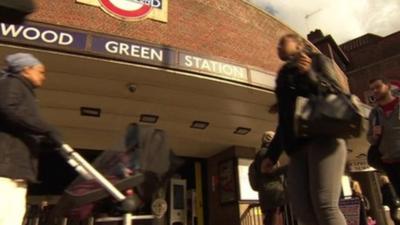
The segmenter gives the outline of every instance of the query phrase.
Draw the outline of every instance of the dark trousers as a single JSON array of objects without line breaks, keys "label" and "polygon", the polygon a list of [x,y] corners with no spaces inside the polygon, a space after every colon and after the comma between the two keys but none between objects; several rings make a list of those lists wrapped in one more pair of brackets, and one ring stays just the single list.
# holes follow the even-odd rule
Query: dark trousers
[{"label": "dark trousers", "polygon": [[[383,168],[387,175],[396,192],[397,196],[400,196],[400,163],[394,163],[390,164],[384,163],[383,166]],[[400,217],[396,207],[390,207],[391,215],[392,220],[394,221],[395,225],[400,225]]]},{"label": "dark trousers", "polygon": [[393,186],[398,196],[400,196],[400,163],[396,163],[388,164],[384,163],[383,166],[383,168],[389,178],[389,179]]},{"label": "dark trousers", "polygon": [[281,207],[273,209],[268,209],[263,211],[264,217],[263,221],[263,225],[283,225],[279,222],[283,222],[282,220],[282,216],[283,208]]},{"label": "dark trousers", "polygon": [[367,211],[365,205],[365,201],[364,203],[362,199],[360,199],[360,225],[368,225],[368,218]]}]

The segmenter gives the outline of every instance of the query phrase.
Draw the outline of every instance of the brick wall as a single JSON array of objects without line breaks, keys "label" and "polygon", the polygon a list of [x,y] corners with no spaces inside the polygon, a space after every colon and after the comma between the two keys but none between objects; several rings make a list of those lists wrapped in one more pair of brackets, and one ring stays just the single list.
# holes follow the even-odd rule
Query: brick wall
[{"label": "brick wall", "polygon": [[349,79],[350,86],[353,93],[357,94],[360,98],[364,100],[364,95],[366,91],[368,91],[368,85],[369,80],[377,76],[382,76],[386,77],[391,80],[400,80],[400,51],[398,57],[393,57],[385,60],[379,61],[372,65],[368,65],[364,68],[347,72]]},{"label": "brick wall", "polygon": [[[373,40],[369,41],[365,40],[365,45],[352,49],[348,49],[349,43],[344,44],[343,48],[351,63],[348,71],[346,72],[348,76],[351,89],[353,93],[357,94],[360,98],[364,99],[364,95],[368,88],[368,80],[377,76],[384,76],[393,80],[400,80],[400,32],[397,32],[386,37],[380,38],[376,38],[376,36],[370,36]],[[357,39],[349,42],[357,42],[359,40]],[[361,38],[364,39],[369,36],[367,35]]]},{"label": "brick wall", "polygon": [[147,19],[139,22],[126,22],[118,20],[106,14],[99,8],[78,4],[73,0],[37,0],[38,11],[30,17],[31,20],[115,35],[174,47],[211,56],[216,56],[228,59],[246,65],[260,67],[266,70],[276,71],[281,64],[276,54],[276,44],[280,36],[291,30],[272,17],[241,0],[187,0],[183,1],[169,0],[169,6],[168,23],[163,23]]}]

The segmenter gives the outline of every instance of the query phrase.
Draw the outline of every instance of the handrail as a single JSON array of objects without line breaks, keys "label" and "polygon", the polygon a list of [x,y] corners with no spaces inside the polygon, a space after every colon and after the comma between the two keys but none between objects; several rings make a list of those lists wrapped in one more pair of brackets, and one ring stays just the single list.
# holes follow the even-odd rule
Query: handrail
[{"label": "handrail", "polygon": [[248,215],[253,208],[260,207],[259,203],[252,203],[254,204],[250,204],[244,212],[240,218],[240,221],[244,220]]},{"label": "handrail", "polygon": [[253,203],[255,204],[250,204],[241,216],[240,219],[241,224],[244,225],[263,225],[263,219],[260,206],[258,203]]}]

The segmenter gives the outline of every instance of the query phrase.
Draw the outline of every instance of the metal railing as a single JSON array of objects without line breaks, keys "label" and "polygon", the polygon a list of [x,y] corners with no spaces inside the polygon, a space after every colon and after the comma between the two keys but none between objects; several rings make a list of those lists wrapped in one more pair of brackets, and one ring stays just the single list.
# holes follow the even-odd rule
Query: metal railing
[{"label": "metal railing", "polygon": [[[251,203],[240,217],[241,225],[263,225],[263,217],[261,209],[259,203],[253,203],[252,205]],[[297,223],[293,216],[289,205],[285,205],[283,208],[282,214],[282,218],[278,219],[278,224],[287,225],[297,225]]]},{"label": "metal railing", "polygon": [[263,216],[259,205],[258,203],[256,204],[250,204],[246,210],[244,212],[240,219],[241,223],[241,225],[263,225]]}]

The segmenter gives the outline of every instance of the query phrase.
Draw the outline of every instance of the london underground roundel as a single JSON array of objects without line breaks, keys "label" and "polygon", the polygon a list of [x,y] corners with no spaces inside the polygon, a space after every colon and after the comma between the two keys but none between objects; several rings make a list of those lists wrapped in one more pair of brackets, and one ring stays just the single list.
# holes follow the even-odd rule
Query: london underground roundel
[{"label": "london underground roundel", "polygon": [[120,19],[129,20],[138,20],[143,18],[148,15],[151,11],[153,7],[149,4],[145,4],[144,1],[130,0],[99,0],[101,7],[103,10],[111,15]]}]

